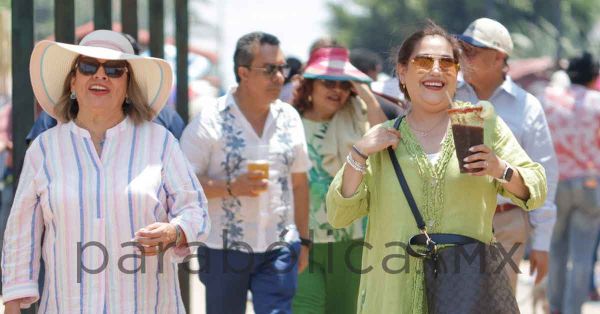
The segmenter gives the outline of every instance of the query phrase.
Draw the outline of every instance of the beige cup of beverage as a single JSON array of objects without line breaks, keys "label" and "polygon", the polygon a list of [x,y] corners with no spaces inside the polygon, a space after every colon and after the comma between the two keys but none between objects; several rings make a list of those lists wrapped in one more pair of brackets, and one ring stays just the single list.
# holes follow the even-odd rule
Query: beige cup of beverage
[{"label": "beige cup of beverage", "polygon": [[248,173],[255,172],[261,172],[259,176],[254,175],[248,176],[252,179],[269,179],[269,145],[256,145],[254,146],[250,146],[246,149],[247,157],[247,169]]}]

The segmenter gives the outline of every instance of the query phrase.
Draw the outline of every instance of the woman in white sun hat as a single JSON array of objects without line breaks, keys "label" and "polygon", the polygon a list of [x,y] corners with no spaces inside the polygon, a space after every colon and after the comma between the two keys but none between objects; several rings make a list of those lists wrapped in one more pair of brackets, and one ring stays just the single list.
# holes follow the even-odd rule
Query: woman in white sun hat
[{"label": "woman in white sun hat", "polygon": [[166,103],[172,82],[172,71],[164,60],[134,55],[132,46],[121,33],[99,29],[84,37],[78,46],[43,40],[34,47],[30,63],[31,82],[37,99],[45,111],[61,123],[36,138],[28,150],[5,234],[3,268],[3,299],[6,313],[19,313],[19,308],[26,308],[39,299],[38,280],[40,258],[44,259],[46,270],[43,292],[41,296],[40,312],[63,313],[102,311],[108,313],[176,313],[185,311],[180,297],[176,263],[182,261],[191,251],[189,247],[208,233],[209,224],[204,193],[173,136],[163,127],[150,122]]}]

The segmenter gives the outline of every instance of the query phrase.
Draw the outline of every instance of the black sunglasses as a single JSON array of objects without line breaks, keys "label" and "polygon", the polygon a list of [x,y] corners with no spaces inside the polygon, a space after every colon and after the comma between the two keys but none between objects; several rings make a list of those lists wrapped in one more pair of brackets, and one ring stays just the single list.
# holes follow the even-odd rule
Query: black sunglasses
[{"label": "black sunglasses", "polygon": [[287,64],[278,65],[274,64],[267,64],[263,67],[259,67],[245,66],[248,68],[253,69],[262,70],[263,73],[268,76],[274,76],[277,72],[281,73],[284,77],[285,79],[290,73],[291,67]]},{"label": "black sunglasses", "polygon": [[102,63],[95,59],[89,58],[80,58],[77,63],[76,67],[81,74],[87,76],[95,75],[100,67],[103,67],[105,72],[108,77],[113,78],[119,78],[128,71],[127,66],[128,62],[120,60],[113,61],[109,61]]},{"label": "black sunglasses", "polygon": [[353,84],[349,81],[339,81],[329,80],[319,79],[318,81],[325,87],[328,89],[334,89],[338,87],[344,91],[351,90]]}]

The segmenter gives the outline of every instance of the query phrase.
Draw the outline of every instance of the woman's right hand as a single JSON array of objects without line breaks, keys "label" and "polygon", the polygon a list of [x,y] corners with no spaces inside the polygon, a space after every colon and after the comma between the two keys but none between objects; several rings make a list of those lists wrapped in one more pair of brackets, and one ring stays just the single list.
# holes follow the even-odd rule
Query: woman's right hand
[{"label": "woman's right hand", "polygon": [[401,137],[400,132],[392,127],[387,127],[380,125],[371,129],[364,135],[362,139],[358,141],[355,145],[361,152],[367,155],[370,155],[385,149],[390,146],[395,150],[397,146]]},{"label": "woman's right hand", "polygon": [[20,308],[20,299],[15,299],[17,300],[12,300],[5,303],[4,306],[4,313],[7,314],[19,314],[21,313]]}]

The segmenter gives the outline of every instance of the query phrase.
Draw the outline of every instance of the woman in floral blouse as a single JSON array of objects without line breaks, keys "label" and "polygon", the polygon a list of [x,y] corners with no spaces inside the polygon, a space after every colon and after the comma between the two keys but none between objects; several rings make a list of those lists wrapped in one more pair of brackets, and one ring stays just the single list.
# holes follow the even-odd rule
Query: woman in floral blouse
[{"label": "woman in floral blouse", "polygon": [[[345,227],[357,219],[369,215],[366,236],[367,243],[363,251],[361,278],[358,300],[358,313],[427,313],[422,261],[408,255],[403,244],[419,231],[396,176],[386,148],[390,146],[394,149],[409,186],[430,233],[449,233],[467,236],[487,244],[493,242],[492,221],[498,193],[511,198],[515,203],[527,210],[540,206],[544,201],[546,193],[545,175],[542,167],[529,159],[501,118],[493,115],[484,122],[484,144],[472,147],[473,154],[466,159],[466,168],[477,171],[469,174],[460,174],[447,110],[456,89],[459,53],[456,41],[437,25],[432,23],[404,40],[397,56],[397,72],[403,93],[410,102],[411,109],[396,131],[393,127],[393,120],[371,129],[363,138],[355,143],[357,150],[351,151],[347,162],[334,179],[327,195],[328,221],[335,227]],[[505,184],[498,181],[509,166],[514,170],[514,174]]]},{"label": "woman in floral blouse", "polygon": [[309,154],[313,166],[309,172],[310,202],[310,227],[314,243],[310,254],[311,262],[309,269],[299,275],[297,292],[293,304],[294,313],[355,313],[359,281],[360,262],[362,247],[358,242],[364,240],[363,221],[358,220],[346,228],[334,229],[328,224],[325,203],[325,197],[332,179],[343,164],[352,144],[362,137],[370,125],[378,124],[387,120],[377,101],[365,83],[370,81],[369,77],[352,66],[349,61],[347,48],[334,48],[321,48],[313,52],[303,75],[303,79],[294,99],[294,104],[302,116]]}]

